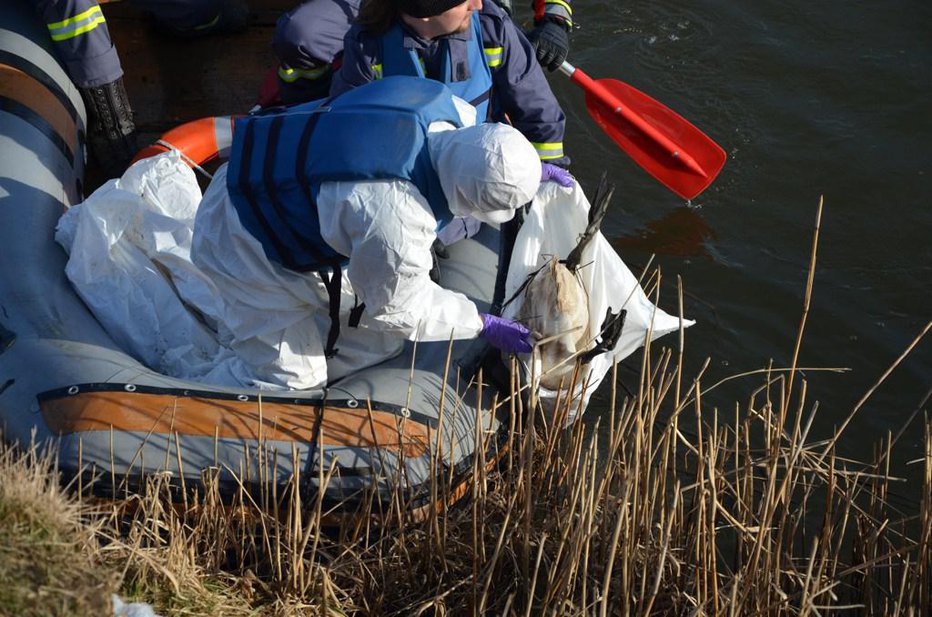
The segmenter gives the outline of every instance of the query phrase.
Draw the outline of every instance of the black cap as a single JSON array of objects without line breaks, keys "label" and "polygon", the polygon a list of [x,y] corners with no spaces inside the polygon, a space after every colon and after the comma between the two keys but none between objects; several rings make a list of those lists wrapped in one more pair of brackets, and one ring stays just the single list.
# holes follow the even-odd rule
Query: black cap
[{"label": "black cap", "polygon": [[423,18],[436,16],[454,7],[464,3],[467,0],[392,0],[399,11],[416,18]]}]

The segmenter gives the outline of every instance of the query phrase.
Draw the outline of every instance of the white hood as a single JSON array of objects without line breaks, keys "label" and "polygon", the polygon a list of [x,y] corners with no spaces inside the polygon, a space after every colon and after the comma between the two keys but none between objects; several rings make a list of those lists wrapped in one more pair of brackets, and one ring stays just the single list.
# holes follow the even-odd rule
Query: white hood
[{"label": "white hood", "polygon": [[533,147],[521,133],[512,127],[504,124],[488,123],[459,129],[428,134],[428,145],[432,161],[453,214],[459,216],[472,216],[486,223],[502,223],[511,219],[516,209],[530,202],[537,192],[541,179],[541,164]]}]

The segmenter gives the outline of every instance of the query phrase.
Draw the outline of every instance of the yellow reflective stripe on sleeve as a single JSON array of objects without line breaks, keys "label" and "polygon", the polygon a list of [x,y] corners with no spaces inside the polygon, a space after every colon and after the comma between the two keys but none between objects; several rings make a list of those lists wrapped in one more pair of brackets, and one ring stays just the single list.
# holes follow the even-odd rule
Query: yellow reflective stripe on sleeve
[{"label": "yellow reflective stripe on sleeve", "polygon": [[294,69],[280,66],[278,70],[278,75],[281,80],[287,83],[294,83],[300,79],[315,80],[319,79],[328,72],[329,64],[321,67],[310,69]]},{"label": "yellow reflective stripe on sleeve", "polygon": [[563,146],[563,142],[557,142],[543,143],[531,142],[541,160],[550,160],[562,158],[564,155]]},{"label": "yellow reflective stripe on sleeve", "polygon": [[49,23],[47,25],[52,40],[56,42],[74,38],[92,30],[102,23],[106,21],[99,5],[95,6],[75,16],[62,21]]},{"label": "yellow reflective stripe on sleeve", "polygon": [[503,47],[496,47],[494,48],[484,48],[484,51],[487,64],[490,68],[493,68],[501,65],[503,60]]},{"label": "yellow reflective stripe on sleeve", "polygon": [[383,66],[380,62],[379,64],[375,64],[371,66],[371,71],[372,69],[374,79],[383,79]]}]

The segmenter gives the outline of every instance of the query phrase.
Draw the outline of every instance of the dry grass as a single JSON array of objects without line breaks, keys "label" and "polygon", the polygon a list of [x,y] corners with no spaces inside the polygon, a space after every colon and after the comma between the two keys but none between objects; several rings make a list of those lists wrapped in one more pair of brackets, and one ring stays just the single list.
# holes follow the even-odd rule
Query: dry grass
[{"label": "dry grass", "polygon": [[[682,373],[682,354],[645,347],[635,395],[618,400],[613,389],[610,410],[592,426],[561,428],[567,405],[546,418],[527,397],[511,396],[504,402],[513,417],[499,465],[491,469],[475,461],[469,497],[417,521],[406,520],[399,503],[375,519],[367,516],[324,530],[329,513],[293,489],[250,496],[244,489],[231,503],[221,504],[213,471],[206,471],[197,495],[173,505],[168,477],[151,477],[140,496],[93,513],[61,495],[37,460],[4,455],[0,507],[6,525],[11,510],[29,510],[34,521],[50,521],[74,535],[62,544],[81,571],[101,573],[80,595],[91,598],[115,571],[123,594],[153,603],[162,615],[873,615],[929,615],[932,606],[932,421],[927,415],[928,393],[897,434],[881,435],[870,461],[840,459],[835,450],[862,400],[833,436],[810,435],[818,405],[807,401],[807,385],[797,366],[767,368],[741,377],[758,381],[743,407],[728,413],[708,408],[702,372],[689,382]],[[922,485],[906,489],[921,497],[910,514],[901,514],[889,504],[898,439],[907,428],[925,435]],[[2,587],[26,578],[21,559],[13,559],[14,571],[4,565]],[[456,479],[440,473],[432,492],[441,498],[452,490]],[[809,314],[807,292],[797,349]],[[53,586],[75,590],[76,582],[62,579]],[[878,381],[878,386],[902,360],[901,356]]]},{"label": "dry grass", "polygon": [[97,524],[88,524],[82,520],[80,508],[74,500],[64,496],[49,458],[42,455],[34,448],[26,452],[19,452],[5,446],[0,452],[0,614],[21,617],[91,615],[105,615],[110,608],[112,593],[120,581],[115,572],[97,568],[94,557],[97,552]]}]

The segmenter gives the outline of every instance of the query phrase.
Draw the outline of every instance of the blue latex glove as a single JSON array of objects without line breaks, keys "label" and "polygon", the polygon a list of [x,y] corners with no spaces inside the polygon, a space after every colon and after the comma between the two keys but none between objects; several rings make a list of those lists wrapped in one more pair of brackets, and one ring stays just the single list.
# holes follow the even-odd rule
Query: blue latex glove
[{"label": "blue latex glove", "polygon": [[562,65],[569,51],[569,38],[566,26],[553,20],[545,18],[536,24],[534,28],[526,36],[535,49],[539,64],[544,68],[550,71],[554,71]]},{"label": "blue latex glove", "polygon": [[511,320],[484,313],[480,313],[483,323],[483,328],[480,335],[492,345],[502,351],[509,353],[529,353],[533,350],[529,341],[530,331],[523,325]]},{"label": "blue latex glove", "polygon": [[575,180],[569,171],[559,166],[548,163],[542,163],[542,181],[553,181],[564,187],[573,187]]}]

